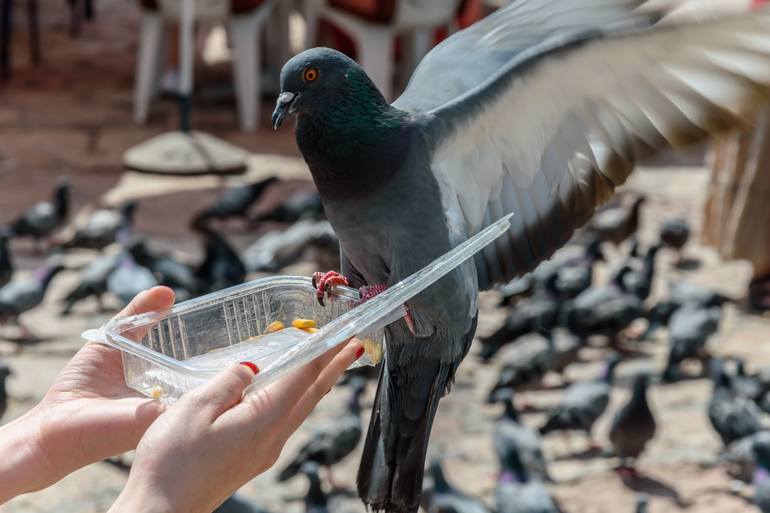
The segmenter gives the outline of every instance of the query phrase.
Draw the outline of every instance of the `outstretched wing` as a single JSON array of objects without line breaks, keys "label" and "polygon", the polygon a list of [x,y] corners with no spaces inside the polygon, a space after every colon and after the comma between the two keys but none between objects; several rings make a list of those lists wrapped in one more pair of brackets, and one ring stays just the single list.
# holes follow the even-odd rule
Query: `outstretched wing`
[{"label": "outstretched wing", "polygon": [[659,16],[651,10],[644,12],[638,9],[646,0],[516,0],[507,7],[498,11],[439,44],[422,60],[412,76],[406,90],[394,103],[397,108],[411,112],[424,112],[438,107],[477,87],[479,83],[494,75],[518,54],[554,36],[564,37],[581,33],[588,29],[623,24],[639,24],[650,25]]},{"label": "outstretched wing", "polygon": [[669,146],[678,147],[702,140],[714,133],[737,126],[748,126],[757,107],[768,100],[770,81],[770,11],[759,12],[700,24],[658,26],[654,29],[619,27],[555,36],[520,52],[482,84],[428,112],[429,139],[436,144],[431,166],[440,186],[451,231],[468,237],[510,211],[514,213],[511,230],[477,257],[479,284],[482,289],[530,270],[568,240],[574,229],[585,223],[599,206],[625,181],[637,161]]}]

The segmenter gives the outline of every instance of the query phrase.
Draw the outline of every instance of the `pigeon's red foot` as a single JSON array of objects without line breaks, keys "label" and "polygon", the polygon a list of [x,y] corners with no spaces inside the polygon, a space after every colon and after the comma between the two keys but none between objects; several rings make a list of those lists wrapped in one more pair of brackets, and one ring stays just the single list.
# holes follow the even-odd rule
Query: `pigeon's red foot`
[{"label": "pigeon's red foot", "polygon": [[324,306],[324,297],[329,294],[330,287],[337,285],[349,286],[349,280],[336,271],[330,271],[325,273],[319,272],[314,273],[312,277],[312,283],[316,290],[316,296],[318,301],[321,306]]},{"label": "pigeon's red foot", "polygon": [[620,478],[624,481],[632,481],[638,478],[638,474],[635,468],[622,466],[618,468],[617,467],[616,471]]},{"label": "pigeon's red foot", "polygon": [[[369,300],[388,289],[390,286],[383,284],[374,285],[361,287],[359,290],[361,298],[359,303],[362,303]],[[406,313],[404,319],[410,332],[413,334],[415,333],[414,326],[414,322],[409,309],[407,305],[405,304]]]}]

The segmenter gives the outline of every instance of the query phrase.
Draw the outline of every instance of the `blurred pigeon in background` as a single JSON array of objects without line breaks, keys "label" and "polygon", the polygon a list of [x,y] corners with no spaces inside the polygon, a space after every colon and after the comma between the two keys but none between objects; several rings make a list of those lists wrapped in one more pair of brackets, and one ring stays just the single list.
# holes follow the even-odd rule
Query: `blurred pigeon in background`
[{"label": "blurred pigeon in background", "polygon": [[52,235],[54,231],[63,225],[66,221],[69,213],[70,203],[70,181],[66,177],[59,180],[54,190],[52,200],[38,202],[10,224],[11,231],[17,236],[28,236],[34,238],[38,243]]},{"label": "blurred pigeon in background", "polygon": [[32,333],[21,321],[20,316],[24,313],[36,307],[41,304],[52,280],[65,267],[59,263],[51,263],[38,268],[32,276],[22,277],[14,279],[0,290],[0,324],[16,324],[22,331],[22,339],[31,340],[37,338]]},{"label": "blurred pigeon in background", "polygon": [[107,280],[107,290],[118,298],[122,306],[127,305],[136,295],[159,284],[151,271],[137,264],[131,256],[124,254],[120,258],[117,268],[110,274]]},{"label": "blurred pigeon in background", "polygon": [[89,263],[82,272],[78,275],[78,284],[64,297],[64,307],[60,314],[64,315],[68,315],[74,306],[81,301],[90,297],[95,297],[98,304],[98,310],[103,312],[104,308],[102,301],[102,296],[107,292],[108,286],[107,282],[109,277],[117,267],[122,257],[121,253],[110,253],[101,255]]},{"label": "blurred pigeon in background", "polygon": [[620,458],[619,474],[625,478],[632,478],[636,477],[635,463],[654,436],[656,431],[656,422],[649,405],[647,397],[647,390],[650,377],[643,373],[635,378],[633,384],[632,395],[626,404],[617,412],[610,426],[609,438],[615,452]]},{"label": "blurred pigeon in background", "polygon": [[136,207],[136,203],[132,201],[126,203],[118,209],[98,209],[91,212],[82,226],[78,227],[71,238],[62,244],[62,249],[82,248],[100,250],[117,241],[120,232],[124,233],[123,237],[128,241],[128,233],[132,227]]},{"label": "blurred pigeon in background", "polygon": [[429,465],[430,492],[427,500],[423,501],[423,508],[426,513],[490,513],[490,510],[480,501],[456,489],[446,478],[441,462],[438,458],[434,458]]},{"label": "blurred pigeon in background", "polygon": [[228,189],[219,197],[215,204],[205,209],[196,215],[193,223],[197,224],[210,219],[248,218],[247,214],[250,209],[271,185],[279,182],[279,178],[275,176],[271,176],[262,180],[249,184]]}]

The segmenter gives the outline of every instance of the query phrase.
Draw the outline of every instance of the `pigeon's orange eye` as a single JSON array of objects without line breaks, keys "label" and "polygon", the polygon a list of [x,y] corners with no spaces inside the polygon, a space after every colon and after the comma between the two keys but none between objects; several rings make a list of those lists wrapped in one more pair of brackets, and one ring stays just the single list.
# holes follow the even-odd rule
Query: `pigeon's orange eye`
[{"label": "pigeon's orange eye", "polygon": [[316,80],[317,79],[319,74],[317,70],[313,68],[309,68],[304,71],[303,77],[306,82],[312,82]]}]

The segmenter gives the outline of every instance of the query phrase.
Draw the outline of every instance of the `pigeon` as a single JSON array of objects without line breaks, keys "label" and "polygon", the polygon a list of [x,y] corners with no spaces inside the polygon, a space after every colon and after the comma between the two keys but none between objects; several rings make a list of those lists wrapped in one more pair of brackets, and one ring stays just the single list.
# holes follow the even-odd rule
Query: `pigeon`
[{"label": "pigeon", "polygon": [[10,228],[14,235],[33,237],[38,243],[49,236],[66,222],[69,213],[70,201],[70,183],[68,178],[62,178],[57,183],[50,201],[41,201],[24,212],[21,216],[11,223]]},{"label": "pigeon", "polygon": [[36,338],[25,325],[21,323],[20,316],[24,313],[36,307],[42,303],[49,285],[55,276],[64,269],[63,265],[57,263],[44,265],[36,270],[32,276],[18,278],[14,279],[0,290],[0,324],[16,324],[22,331],[22,339],[31,339]]},{"label": "pigeon", "polygon": [[[296,141],[318,189],[325,213],[341,242],[341,271],[315,275],[320,300],[329,286],[343,283],[364,288],[365,299],[404,279],[504,215],[515,212],[509,232],[408,302],[409,315],[386,328],[387,352],[357,481],[360,496],[371,509],[411,513],[418,508],[429,436],[440,398],[448,391],[456,371],[470,347],[477,322],[478,292],[530,271],[570,239],[574,229],[588,222],[597,206],[607,201],[633,170],[635,162],[671,146],[679,147],[709,138],[711,132],[734,127],[768,97],[767,78],[762,72],[769,51],[751,42],[764,36],[769,16],[762,12],[696,24],[654,26],[660,15],[636,10],[642,0],[519,0],[444,40],[422,59],[403,94],[390,105],[359,65],[339,52],[324,48],[308,49],[289,60],[281,71],[279,94],[272,119],[274,128],[296,115]],[[740,58],[706,59],[703,52],[729,53]],[[713,88],[714,79],[729,86]]]},{"label": "pigeon", "polygon": [[339,254],[339,243],[328,221],[318,221],[307,219],[296,223],[284,231],[271,231],[261,237],[245,251],[243,258],[245,265],[250,272],[276,272],[298,260],[309,247],[321,248]]},{"label": "pigeon", "polygon": [[108,209],[97,209],[90,214],[83,226],[77,229],[72,238],[61,245],[62,249],[82,248],[100,250],[117,241],[120,235],[127,239],[127,232],[131,229],[136,208],[136,203],[132,201],[125,204],[118,210]]},{"label": "pigeon", "polygon": [[[608,406],[615,368],[620,361],[619,357],[613,354],[607,358],[602,374],[597,380],[575,383],[566,389],[559,405],[549,413],[548,418],[538,432],[543,435],[556,431],[568,431],[579,430],[584,432],[590,437],[593,424],[605,411]],[[596,443],[592,441],[592,447],[599,447]]]},{"label": "pigeon", "polygon": [[8,403],[8,396],[6,386],[6,379],[13,374],[9,366],[4,362],[0,360],[0,419],[1,421],[7,409]]},{"label": "pigeon", "polygon": [[366,389],[366,381],[360,378],[356,378],[351,381],[351,394],[345,412],[333,418],[327,423],[320,426],[315,432],[312,437],[299,451],[295,458],[279,473],[278,482],[285,481],[295,476],[306,462],[314,462],[327,468],[331,480],[331,467],[342,460],[352,452],[358,445],[362,436],[362,424],[360,416],[360,398]]},{"label": "pigeon", "polygon": [[730,378],[720,361],[715,361],[713,365],[714,385],[712,395],[708,405],[708,416],[713,428],[720,437],[724,445],[727,446],[735,441],[763,430],[763,426],[761,418],[761,412],[753,401],[739,396],[732,390]]},{"label": "pigeon", "polygon": [[279,182],[279,178],[275,176],[271,176],[262,180],[242,186],[232,188],[225,191],[215,204],[205,209],[196,215],[194,223],[197,224],[205,220],[214,219],[247,218],[248,210],[264,193],[268,188],[274,184]]},{"label": "pigeon", "polygon": [[698,306],[705,308],[720,307],[724,304],[733,300],[718,292],[689,281],[682,281],[668,283],[668,298],[661,301],[651,308],[647,315],[649,326],[640,339],[649,339],[657,329],[668,324],[672,316],[677,310],[685,305]]},{"label": "pigeon", "polygon": [[76,304],[85,299],[91,297],[95,297],[98,303],[100,311],[104,310],[102,299],[103,294],[107,292],[108,287],[107,282],[109,277],[117,267],[122,256],[122,253],[110,253],[101,255],[87,265],[85,269],[81,272],[78,278],[78,284],[64,297],[64,307],[60,314],[65,315],[69,315],[72,309]]},{"label": "pigeon", "polygon": [[672,218],[663,222],[661,226],[659,236],[661,243],[665,246],[674,250],[677,255],[677,262],[681,264],[682,258],[682,249],[687,243],[689,239],[691,231],[689,223],[685,219],[679,218]]},{"label": "pigeon", "polygon": [[641,301],[645,301],[650,296],[655,270],[655,259],[657,254],[660,249],[660,245],[653,245],[648,249],[643,258],[640,266],[636,269],[630,266],[630,270],[625,273],[622,277],[614,280],[619,285],[622,290],[635,296]]},{"label": "pigeon", "polygon": [[307,477],[309,486],[305,499],[305,513],[329,513],[327,496],[323,490],[321,480],[319,474],[319,464],[313,461],[307,461],[301,466],[300,471]]},{"label": "pigeon", "polygon": [[0,288],[1,288],[10,282],[13,276],[14,268],[9,247],[9,242],[11,235],[9,230],[0,228]]},{"label": "pigeon", "polygon": [[644,450],[646,446],[654,437],[656,430],[656,422],[647,399],[647,390],[649,382],[649,376],[642,374],[634,379],[632,395],[627,403],[614,417],[609,432],[609,438],[615,453],[620,457],[620,464],[619,473],[625,478],[637,477],[635,468],[628,460],[636,461]]},{"label": "pigeon", "polygon": [[522,391],[533,388],[540,384],[547,373],[550,369],[555,350],[555,344],[552,336],[545,336],[535,333],[531,333],[518,339],[501,358],[501,368],[496,382],[488,395],[487,402],[493,403],[498,401],[498,394],[501,390]]},{"label": "pigeon", "polygon": [[761,401],[762,397],[765,392],[763,385],[757,377],[747,374],[745,367],[745,361],[740,358],[734,357],[730,359],[735,362],[735,372],[731,377],[731,385],[734,392],[738,395],[757,402]]},{"label": "pigeon", "polygon": [[497,419],[494,425],[492,435],[494,449],[501,467],[501,472],[512,451],[516,451],[521,458],[523,464],[530,473],[545,481],[552,481],[547,467],[547,463],[542,450],[542,439],[537,431],[521,423],[513,401],[513,392],[497,394],[499,401],[503,403],[505,408],[503,415]]},{"label": "pigeon", "polygon": [[541,481],[534,476],[530,475],[517,452],[511,451],[507,456],[503,466],[504,470],[500,473],[495,493],[496,513],[559,513],[560,509]]},{"label": "pigeon", "polygon": [[763,430],[744,437],[732,442],[726,446],[719,459],[721,463],[725,465],[728,473],[732,477],[747,483],[750,483],[756,469],[756,460],[754,446],[758,444],[763,444],[770,449],[770,431]]},{"label": "pigeon", "polygon": [[158,285],[158,281],[150,270],[137,264],[130,255],[124,254],[120,258],[116,269],[108,276],[107,283],[107,290],[118,298],[123,306],[127,305],[133,298],[141,292]]},{"label": "pigeon", "polygon": [[451,484],[447,480],[443,469],[439,459],[433,459],[430,464],[429,469],[429,474],[432,484],[428,500],[423,502],[423,508],[426,513],[490,513],[490,510],[480,501],[458,490]]},{"label": "pigeon", "polygon": [[554,285],[558,295],[562,299],[573,299],[586,290],[592,285],[595,265],[598,261],[603,261],[604,257],[601,248],[601,243],[598,238],[594,238],[586,244],[584,256],[576,261],[567,262],[559,268],[556,280]]},{"label": "pigeon", "polygon": [[203,283],[208,292],[213,292],[240,284],[245,281],[247,272],[246,267],[237,252],[226,239],[223,235],[207,227],[200,225],[195,228],[204,237],[205,256],[195,271],[195,276],[199,282]]},{"label": "pigeon", "polygon": [[160,284],[174,289],[178,302],[182,297],[191,298],[202,292],[205,286],[196,276],[192,267],[180,262],[169,255],[157,253],[150,249],[145,241],[140,238],[134,238],[128,244],[127,251],[139,265],[149,269],[155,276]]},{"label": "pigeon", "polygon": [[643,196],[639,196],[633,200],[630,206],[620,205],[606,209],[598,213],[592,220],[589,227],[590,232],[603,241],[610,242],[617,246],[637,232],[639,225],[640,209],[647,199]]},{"label": "pigeon", "polygon": [[756,467],[752,482],[754,486],[754,503],[762,513],[770,513],[770,448],[765,444],[755,444],[753,448],[755,453]]},{"label": "pigeon", "polygon": [[269,513],[268,511],[249,502],[237,495],[232,495],[221,504],[213,513]]},{"label": "pigeon", "polygon": [[688,359],[697,359],[703,362],[709,357],[706,348],[709,338],[717,332],[722,310],[718,307],[708,307],[704,308],[696,305],[688,304],[676,311],[672,316],[669,323],[669,354],[666,366],[662,375],[663,382],[673,382],[679,380],[681,373],[680,366],[682,362]]},{"label": "pigeon", "polygon": [[538,285],[532,297],[519,301],[509,314],[501,327],[488,337],[481,338],[479,342],[482,347],[479,355],[483,362],[489,362],[501,348],[522,336],[532,332],[550,332],[557,324],[559,316],[560,303],[556,296],[554,284],[559,275],[553,274],[542,286]]},{"label": "pigeon", "polygon": [[317,191],[300,191],[291,195],[287,200],[270,211],[259,214],[253,218],[252,222],[256,223],[270,221],[284,223],[295,223],[301,220],[321,220],[325,218],[324,210],[321,198]]}]

